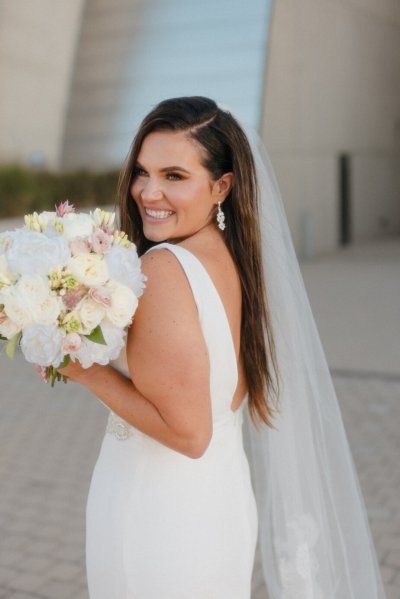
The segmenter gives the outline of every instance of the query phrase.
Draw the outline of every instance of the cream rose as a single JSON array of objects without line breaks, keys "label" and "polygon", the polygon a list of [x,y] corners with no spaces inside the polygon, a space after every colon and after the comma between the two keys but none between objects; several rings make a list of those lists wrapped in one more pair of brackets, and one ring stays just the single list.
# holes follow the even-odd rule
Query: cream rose
[{"label": "cream rose", "polygon": [[68,259],[67,267],[71,274],[81,283],[90,287],[103,285],[108,280],[109,276],[107,265],[102,256],[97,254],[81,254]]},{"label": "cream rose", "polygon": [[104,307],[90,298],[87,297],[82,300],[75,309],[75,312],[81,323],[82,329],[82,334],[90,334],[100,323],[105,316],[105,312]]},{"label": "cream rose", "polygon": [[117,283],[111,283],[108,287],[111,293],[111,306],[106,310],[106,314],[111,323],[117,327],[123,328],[129,325],[136,310],[138,304],[138,300],[133,291],[124,285]]},{"label": "cream rose", "polygon": [[59,297],[51,295],[47,280],[39,274],[34,275],[23,275],[19,280],[15,286],[3,288],[0,294],[0,300],[4,305],[4,311],[9,319],[11,319],[18,328],[23,329],[33,323],[51,326],[56,325],[58,317],[63,307],[62,301]]}]

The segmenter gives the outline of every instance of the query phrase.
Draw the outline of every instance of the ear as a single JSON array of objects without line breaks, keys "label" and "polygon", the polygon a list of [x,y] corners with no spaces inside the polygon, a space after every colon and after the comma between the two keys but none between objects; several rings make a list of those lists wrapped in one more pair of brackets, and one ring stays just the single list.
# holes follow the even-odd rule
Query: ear
[{"label": "ear", "polygon": [[213,185],[213,193],[214,197],[218,199],[218,201],[223,201],[229,193],[232,188],[234,179],[234,175],[231,171],[223,174]]}]

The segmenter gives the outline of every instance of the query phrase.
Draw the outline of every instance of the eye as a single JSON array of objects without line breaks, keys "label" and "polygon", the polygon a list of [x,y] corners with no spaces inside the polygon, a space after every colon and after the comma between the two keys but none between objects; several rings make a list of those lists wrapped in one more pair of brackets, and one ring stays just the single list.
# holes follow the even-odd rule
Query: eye
[{"label": "eye", "polygon": [[145,170],[138,167],[135,167],[133,173],[134,176],[142,176],[147,174]]},{"label": "eye", "polygon": [[169,180],[173,180],[173,181],[177,180],[181,180],[182,178],[182,176],[180,174],[171,172],[167,174],[167,178],[172,178]]}]

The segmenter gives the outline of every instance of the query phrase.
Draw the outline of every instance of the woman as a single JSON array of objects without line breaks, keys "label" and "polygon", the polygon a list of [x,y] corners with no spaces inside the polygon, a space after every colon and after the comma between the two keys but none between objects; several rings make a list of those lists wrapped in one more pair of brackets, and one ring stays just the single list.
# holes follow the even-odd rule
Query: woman
[{"label": "woman", "polygon": [[[324,399],[312,413],[312,402],[318,385],[325,384],[324,392],[331,393],[323,367],[314,370],[310,390],[301,387],[319,354],[306,345],[300,360],[294,352],[305,337],[298,333],[300,319],[310,328],[306,311],[296,320],[296,309],[303,308],[301,282],[286,225],[275,199],[259,213],[256,170],[248,139],[233,116],[205,97],[167,99],[154,108],[140,125],[121,179],[121,226],[136,244],[148,282],[129,331],[126,352],[114,365],[84,368],[70,363],[62,372],[94,393],[111,411],[101,450],[92,478],[87,508],[87,570],[90,599],[250,599],[257,539],[259,535],[263,578],[272,599],[379,598],[384,597],[352,464],[331,475],[326,467],[349,453],[335,398],[327,399],[330,429],[322,427]],[[257,166],[258,184],[273,193],[273,180],[261,181],[262,168]],[[301,449],[312,474],[302,475],[302,464],[296,464]],[[353,539],[364,543],[356,562],[351,553]],[[320,438],[328,445],[332,437],[334,452],[316,451]],[[334,519],[329,517],[330,500],[337,502]],[[296,410],[301,409],[297,427],[292,425]],[[241,431],[245,416],[246,452]],[[275,310],[270,315],[267,287]],[[260,230],[260,219],[265,219],[265,231]],[[322,549],[325,561],[316,558]],[[275,421],[283,407],[283,418]],[[253,491],[248,456],[251,460]],[[342,504],[346,515],[340,518]]]}]

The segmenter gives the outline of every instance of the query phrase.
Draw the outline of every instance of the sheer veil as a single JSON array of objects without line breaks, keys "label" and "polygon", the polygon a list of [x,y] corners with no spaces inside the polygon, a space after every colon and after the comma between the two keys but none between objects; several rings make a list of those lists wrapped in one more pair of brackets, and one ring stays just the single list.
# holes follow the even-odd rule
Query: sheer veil
[{"label": "sheer veil", "polygon": [[268,590],[268,599],[384,599],[385,595],[364,502],[335,391],[303,281],[275,176],[265,147],[257,134],[235,117],[247,135],[255,159],[260,199],[260,222],[264,273],[281,376],[280,411],[274,422],[276,431],[264,425],[257,431],[245,409],[243,428],[245,449],[249,461],[259,517],[259,534],[253,585],[261,584]]}]

